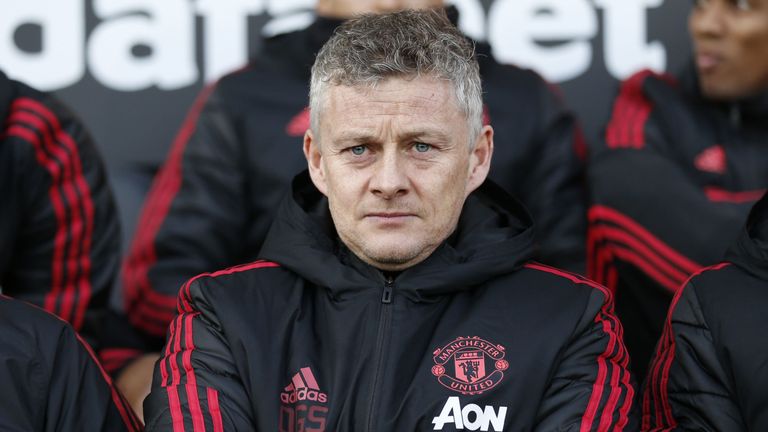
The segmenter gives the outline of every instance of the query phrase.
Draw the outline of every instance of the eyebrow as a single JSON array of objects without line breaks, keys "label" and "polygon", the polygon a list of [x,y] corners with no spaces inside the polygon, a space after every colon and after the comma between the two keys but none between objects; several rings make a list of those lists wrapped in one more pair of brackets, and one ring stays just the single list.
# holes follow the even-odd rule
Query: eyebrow
[{"label": "eyebrow", "polygon": [[[450,137],[442,131],[437,129],[426,129],[407,132],[398,136],[398,141],[406,141],[420,139],[433,140],[439,142],[445,142],[449,141]],[[379,141],[379,137],[363,131],[349,131],[342,134],[334,140],[335,143],[340,144],[361,144],[377,142]]]}]

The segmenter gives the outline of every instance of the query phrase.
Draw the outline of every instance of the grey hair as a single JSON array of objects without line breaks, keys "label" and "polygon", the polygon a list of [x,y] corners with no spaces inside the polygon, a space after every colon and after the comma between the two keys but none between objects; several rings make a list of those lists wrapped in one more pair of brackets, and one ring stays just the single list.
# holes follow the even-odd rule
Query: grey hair
[{"label": "grey hair", "polygon": [[309,94],[311,127],[315,134],[319,133],[319,116],[325,92],[330,85],[375,87],[377,83],[392,77],[409,79],[424,76],[447,80],[452,84],[458,106],[468,121],[470,147],[474,143],[482,128],[482,87],[473,43],[459,32],[457,28],[450,22],[442,9],[410,10],[380,15],[370,14],[351,19],[339,27],[333,36],[321,49],[312,68]]}]

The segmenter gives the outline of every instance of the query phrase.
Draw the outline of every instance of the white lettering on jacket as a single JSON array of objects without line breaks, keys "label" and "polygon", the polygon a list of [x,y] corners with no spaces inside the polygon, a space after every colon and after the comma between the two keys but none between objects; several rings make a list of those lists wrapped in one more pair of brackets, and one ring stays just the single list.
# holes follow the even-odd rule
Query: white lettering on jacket
[{"label": "white lettering on jacket", "polygon": [[486,431],[492,426],[494,431],[503,431],[507,411],[507,407],[499,407],[498,412],[491,406],[487,405],[483,408],[475,404],[469,404],[462,407],[459,398],[454,396],[448,398],[440,414],[433,418],[434,430],[442,430],[446,424],[453,424],[457,430]]}]

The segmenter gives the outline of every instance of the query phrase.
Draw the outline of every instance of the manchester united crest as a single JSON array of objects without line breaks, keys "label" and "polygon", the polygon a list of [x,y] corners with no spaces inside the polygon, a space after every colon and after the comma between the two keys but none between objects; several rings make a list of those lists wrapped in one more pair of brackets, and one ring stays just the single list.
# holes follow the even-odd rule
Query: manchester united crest
[{"label": "manchester united crest", "polygon": [[459,337],[441,348],[436,349],[433,354],[435,364],[432,368],[432,372],[443,386],[452,390],[466,395],[479,394],[492,389],[503,379],[504,372],[509,366],[508,362],[504,359],[505,351],[504,347],[474,336],[475,337]]}]

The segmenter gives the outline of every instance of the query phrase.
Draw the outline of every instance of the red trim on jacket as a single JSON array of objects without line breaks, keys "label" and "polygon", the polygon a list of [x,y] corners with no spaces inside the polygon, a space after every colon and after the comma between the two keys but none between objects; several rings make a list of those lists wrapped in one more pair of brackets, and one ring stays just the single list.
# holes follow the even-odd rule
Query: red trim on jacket
[{"label": "red trim on jacket", "polygon": [[[161,386],[166,388],[174,428],[174,432],[184,431],[184,416],[178,390],[182,379],[182,370],[186,381],[184,385],[189,412],[193,425],[193,431],[205,431],[204,415],[202,410],[195,372],[192,362],[192,354],[196,347],[193,334],[194,320],[201,313],[193,309],[190,290],[191,285],[197,280],[204,277],[216,277],[261,268],[271,268],[280,267],[276,263],[265,261],[257,261],[252,263],[236,266],[223,270],[210,273],[205,273],[195,276],[185,283],[179,294],[178,308],[179,314],[170,324],[168,340],[166,346],[165,355],[160,361]],[[214,393],[214,406],[209,400],[209,409],[214,425],[214,430],[223,430],[221,414],[218,404],[218,394]],[[210,387],[207,392],[207,397],[211,397]],[[181,368],[178,357],[181,353]],[[170,367],[170,377],[168,370]]]},{"label": "red trim on jacket", "polygon": [[646,138],[644,129],[653,107],[650,101],[643,92],[643,84],[648,77],[653,76],[666,81],[674,85],[676,81],[672,76],[664,74],[658,74],[650,70],[643,70],[633,75],[621,84],[619,94],[614,104],[611,118],[606,129],[605,138],[608,148],[633,148],[640,149],[646,144]]},{"label": "red trim on jacket", "polygon": [[747,191],[730,191],[716,187],[705,187],[704,191],[708,199],[713,202],[720,202],[740,204],[743,203],[753,203],[759,200],[765,193],[766,189],[753,190]]},{"label": "red trim on jacket", "polygon": [[607,278],[606,267],[612,265],[612,260],[617,259],[630,263],[671,292],[675,292],[687,278],[691,274],[704,267],[691,260],[665,243],[630,217],[610,207],[595,205],[588,210],[589,229],[588,234],[588,276],[602,282]]},{"label": "red trim on jacket", "polygon": [[78,340],[85,349],[97,367],[110,390],[112,399],[113,402],[121,416],[126,427],[129,432],[138,431],[142,430],[143,427],[140,421],[132,410],[127,402],[119,392],[115,388],[110,377],[102,367],[97,357],[88,343],[81,338],[79,334],[75,333]]},{"label": "red trim on jacket", "polygon": [[138,349],[118,348],[106,348],[99,351],[98,356],[102,365],[109,373],[111,375],[131,361],[142,355],[144,351]]},{"label": "red trim on jacket", "polygon": [[[44,299],[44,308],[68,321],[77,331],[81,329],[92,292],[91,279],[91,243],[94,221],[94,209],[90,188],[85,179],[77,145],[70,135],[63,130],[57,117],[43,103],[22,96],[13,102],[8,122],[17,122],[9,127],[6,134],[20,138],[32,144],[37,160],[49,173],[52,179],[49,194],[57,223],[51,267],[51,289]],[[66,267],[66,281],[63,275]]]},{"label": "red trim on jacket", "polygon": [[[703,268],[693,273],[685,282],[672,299],[667,315],[662,335],[656,350],[655,356],[650,368],[642,405],[643,413],[641,427],[643,431],[664,431],[671,430],[678,426],[674,418],[669,400],[668,388],[669,374],[675,355],[676,344],[672,324],[672,315],[685,289],[691,279],[706,271],[719,270],[730,265],[727,261],[715,265]],[[654,408],[652,413],[650,405],[651,393],[653,393]],[[651,424],[655,418],[655,426],[651,429]]]},{"label": "red trim on jacket", "polygon": [[223,421],[222,417],[219,403],[218,398],[218,394],[217,390],[209,387],[207,390],[207,398],[209,410],[209,413],[211,416],[213,424],[214,432],[224,432]]},{"label": "red trim on jacket", "polygon": [[603,390],[606,385],[608,374],[608,362],[620,366],[611,368],[611,378],[608,384],[610,391],[601,415],[598,426],[599,431],[608,430],[613,418],[614,412],[623,392],[619,381],[626,390],[624,403],[619,410],[619,420],[614,429],[621,432],[629,421],[628,416],[634,395],[634,390],[630,382],[630,374],[627,368],[629,359],[627,351],[622,342],[623,330],[620,322],[613,312],[613,295],[608,289],[594,282],[555,268],[536,263],[528,263],[525,267],[553,274],[568,279],[574,283],[587,285],[602,292],[605,298],[599,313],[595,316],[594,322],[602,326],[603,330],[609,337],[609,341],[604,352],[598,358],[598,372],[587,407],[581,422],[580,431],[584,432],[592,430],[600,404],[603,399]]}]

